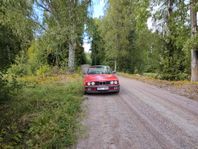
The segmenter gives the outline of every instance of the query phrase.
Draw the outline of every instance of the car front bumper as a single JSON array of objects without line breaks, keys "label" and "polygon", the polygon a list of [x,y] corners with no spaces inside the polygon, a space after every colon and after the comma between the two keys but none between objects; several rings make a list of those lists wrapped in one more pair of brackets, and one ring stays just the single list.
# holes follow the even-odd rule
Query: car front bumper
[{"label": "car front bumper", "polygon": [[85,93],[116,93],[117,91],[117,94],[120,90],[120,85],[113,85],[109,86],[85,86]]}]

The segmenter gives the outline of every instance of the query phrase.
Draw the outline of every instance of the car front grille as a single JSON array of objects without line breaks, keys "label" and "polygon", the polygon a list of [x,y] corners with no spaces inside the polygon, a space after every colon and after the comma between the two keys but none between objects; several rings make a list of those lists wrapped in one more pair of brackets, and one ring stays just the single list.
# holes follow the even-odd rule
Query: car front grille
[{"label": "car front grille", "polygon": [[95,82],[95,85],[109,85],[110,83],[110,81],[105,81],[101,82]]}]

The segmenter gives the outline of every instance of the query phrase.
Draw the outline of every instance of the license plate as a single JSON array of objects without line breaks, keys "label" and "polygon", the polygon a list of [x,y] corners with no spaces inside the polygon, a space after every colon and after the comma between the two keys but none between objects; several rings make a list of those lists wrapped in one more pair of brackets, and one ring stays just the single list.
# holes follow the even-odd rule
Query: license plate
[{"label": "license plate", "polygon": [[101,91],[105,90],[109,90],[109,87],[98,87],[97,90]]}]

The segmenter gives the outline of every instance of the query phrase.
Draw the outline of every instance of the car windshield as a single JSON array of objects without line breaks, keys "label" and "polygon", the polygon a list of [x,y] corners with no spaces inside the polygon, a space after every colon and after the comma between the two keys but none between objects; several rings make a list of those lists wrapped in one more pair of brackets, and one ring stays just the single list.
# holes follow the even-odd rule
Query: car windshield
[{"label": "car windshield", "polygon": [[112,73],[111,69],[107,67],[108,68],[103,67],[105,68],[89,68],[87,74],[112,74]]}]

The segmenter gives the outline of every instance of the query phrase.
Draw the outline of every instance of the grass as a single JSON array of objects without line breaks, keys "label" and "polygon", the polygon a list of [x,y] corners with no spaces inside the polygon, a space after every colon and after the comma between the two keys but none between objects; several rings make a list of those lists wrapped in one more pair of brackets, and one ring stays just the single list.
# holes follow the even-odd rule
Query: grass
[{"label": "grass", "polygon": [[82,111],[81,109],[82,97],[83,93],[82,89],[81,78],[79,75],[69,75],[65,76],[61,76],[45,77],[28,77],[22,78],[19,80],[25,82],[26,86],[11,100],[4,102],[0,104],[0,113],[1,117],[0,122],[0,148],[63,148],[70,147],[75,144],[77,139],[78,133],[77,133],[80,126],[79,121],[79,117]]}]

